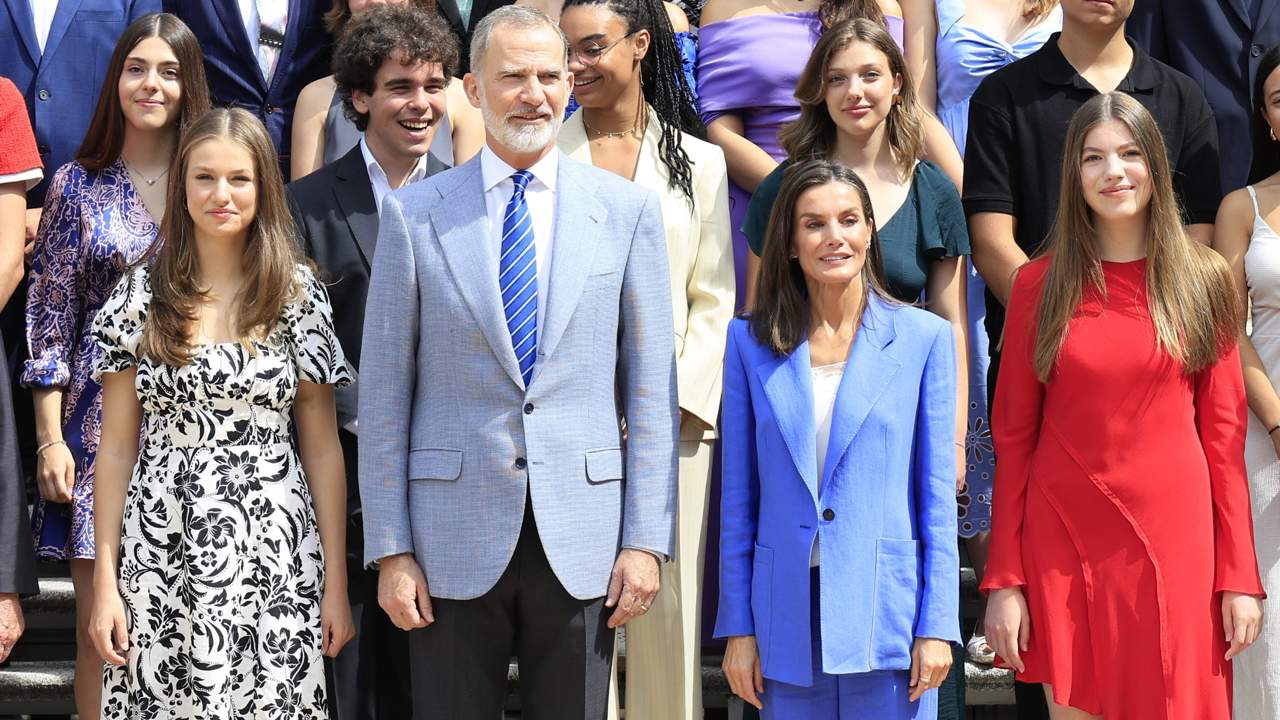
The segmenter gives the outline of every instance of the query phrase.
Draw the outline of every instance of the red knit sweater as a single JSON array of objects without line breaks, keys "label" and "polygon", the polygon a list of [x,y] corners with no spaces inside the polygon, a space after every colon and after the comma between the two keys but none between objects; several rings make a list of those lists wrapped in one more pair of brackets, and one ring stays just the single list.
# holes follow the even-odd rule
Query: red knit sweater
[{"label": "red knit sweater", "polygon": [[37,168],[43,168],[43,164],[39,155],[23,97],[17,88],[9,79],[0,77],[0,175],[9,175]]}]

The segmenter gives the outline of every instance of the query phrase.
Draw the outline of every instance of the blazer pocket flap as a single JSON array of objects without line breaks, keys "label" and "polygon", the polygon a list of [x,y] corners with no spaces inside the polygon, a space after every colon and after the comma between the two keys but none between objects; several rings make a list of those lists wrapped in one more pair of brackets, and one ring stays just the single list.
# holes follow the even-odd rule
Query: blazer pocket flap
[{"label": "blazer pocket flap", "polygon": [[879,553],[886,555],[890,555],[905,556],[915,558],[919,557],[919,542],[912,540],[881,538],[877,539],[877,548]]},{"label": "blazer pocket flap", "polygon": [[624,471],[623,456],[621,448],[605,448],[586,451],[585,456],[587,477],[589,481],[597,483],[623,480]]},{"label": "blazer pocket flap", "polygon": [[462,450],[438,448],[411,449],[409,457],[409,480],[443,480],[450,481],[457,480],[461,473],[463,454]]}]

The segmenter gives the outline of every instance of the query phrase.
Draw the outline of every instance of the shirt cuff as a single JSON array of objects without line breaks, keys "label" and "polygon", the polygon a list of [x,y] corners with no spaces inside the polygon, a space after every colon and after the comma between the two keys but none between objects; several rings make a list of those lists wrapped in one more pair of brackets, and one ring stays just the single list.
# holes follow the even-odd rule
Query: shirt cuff
[{"label": "shirt cuff", "polygon": [[660,565],[668,561],[667,555],[645,548],[630,546],[623,546],[623,549],[629,550],[633,550],[646,553],[654,557]]}]

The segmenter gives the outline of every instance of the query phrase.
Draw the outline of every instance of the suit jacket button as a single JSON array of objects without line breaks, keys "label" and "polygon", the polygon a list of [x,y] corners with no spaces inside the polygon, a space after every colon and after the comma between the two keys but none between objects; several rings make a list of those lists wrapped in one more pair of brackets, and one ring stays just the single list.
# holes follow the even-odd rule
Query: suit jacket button
[{"label": "suit jacket button", "polygon": [[833,509],[828,508],[823,511],[823,518],[827,521],[831,521],[835,519],[835,513]]},{"label": "suit jacket button", "polygon": [[532,414],[534,410],[534,405],[531,403],[526,403],[523,408],[523,412],[526,414]]},{"label": "suit jacket button", "polygon": [[521,470],[525,469],[527,466],[527,460],[523,457],[517,457],[514,464],[516,469]]}]

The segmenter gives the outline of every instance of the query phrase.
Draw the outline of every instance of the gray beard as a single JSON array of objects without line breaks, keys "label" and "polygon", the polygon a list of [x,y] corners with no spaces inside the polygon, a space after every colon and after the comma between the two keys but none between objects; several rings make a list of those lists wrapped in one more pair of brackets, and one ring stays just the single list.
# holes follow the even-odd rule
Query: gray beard
[{"label": "gray beard", "polygon": [[558,115],[553,111],[549,111],[550,119],[543,127],[525,126],[514,126],[509,123],[509,116],[500,116],[490,108],[487,102],[482,99],[480,106],[485,126],[499,144],[513,152],[524,154],[537,152],[547,147],[555,141],[563,121],[562,115]]}]

